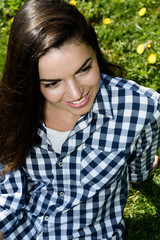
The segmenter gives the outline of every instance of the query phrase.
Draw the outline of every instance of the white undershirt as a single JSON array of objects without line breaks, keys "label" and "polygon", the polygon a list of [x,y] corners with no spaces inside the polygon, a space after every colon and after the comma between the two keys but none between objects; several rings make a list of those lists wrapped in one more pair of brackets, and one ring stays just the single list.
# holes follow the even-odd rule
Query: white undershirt
[{"label": "white undershirt", "polygon": [[52,147],[55,152],[60,154],[61,153],[61,149],[63,144],[66,140],[70,132],[71,131],[60,132],[46,127],[47,133],[47,138],[50,140]]}]

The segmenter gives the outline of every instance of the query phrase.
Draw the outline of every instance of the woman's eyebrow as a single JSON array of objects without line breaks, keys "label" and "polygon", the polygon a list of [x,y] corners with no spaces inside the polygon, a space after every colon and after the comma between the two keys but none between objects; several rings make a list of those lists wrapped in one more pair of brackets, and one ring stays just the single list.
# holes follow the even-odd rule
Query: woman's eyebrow
[{"label": "woman's eyebrow", "polygon": [[77,74],[80,72],[81,72],[81,71],[87,64],[90,60],[92,60],[91,56],[90,58],[85,59],[87,60],[82,64],[82,66],[74,73]]},{"label": "woman's eyebrow", "polygon": [[40,82],[48,82],[61,81],[61,79],[40,79]]},{"label": "woman's eyebrow", "polygon": [[[81,72],[82,69],[86,66],[88,62],[92,60],[91,56],[90,58],[87,58],[80,68],[75,72],[75,75]],[[40,82],[50,82],[59,81],[62,79],[40,79]]]}]

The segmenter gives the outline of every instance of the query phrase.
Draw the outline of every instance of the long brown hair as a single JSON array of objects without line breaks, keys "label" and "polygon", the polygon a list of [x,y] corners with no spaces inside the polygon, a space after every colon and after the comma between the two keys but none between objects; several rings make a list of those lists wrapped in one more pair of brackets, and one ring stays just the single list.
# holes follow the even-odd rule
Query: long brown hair
[{"label": "long brown hair", "polygon": [[105,61],[98,44],[96,35],[94,30],[81,13],[75,7],[70,5],[63,0],[29,0],[20,8],[15,17],[11,28],[6,61],[4,72],[0,85],[0,158],[4,168],[4,173],[13,170],[20,169],[28,153],[34,145],[41,116],[41,108],[43,101],[43,99],[40,93],[40,86],[38,72],[38,62],[39,58],[46,54],[51,48],[59,48],[67,42],[79,41],[84,42],[91,46],[96,52],[100,70],[105,73],[114,75],[117,70],[119,70],[121,74],[121,69]]}]

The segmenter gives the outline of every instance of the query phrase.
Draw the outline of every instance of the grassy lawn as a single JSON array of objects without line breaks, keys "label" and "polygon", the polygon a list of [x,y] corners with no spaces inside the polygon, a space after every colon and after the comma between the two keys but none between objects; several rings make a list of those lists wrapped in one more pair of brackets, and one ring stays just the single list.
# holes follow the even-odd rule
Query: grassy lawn
[{"label": "grassy lawn", "polygon": [[3,34],[4,35],[0,35],[0,77],[2,75],[2,71],[4,66],[4,63],[6,55],[6,46],[8,41],[8,37],[7,36]]},{"label": "grassy lawn", "polygon": [[[142,85],[153,88],[160,92],[160,4],[159,0],[94,0],[92,1],[78,0],[72,2],[89,20],[97,32],[101,48],[106,55],[107,60],[113,63],[116,63],[124,67],[127,71],[126,78],[131,79]],[[140,186],[130,186],[130,191],[127,204],[125,210],[125,215],[127,226],[127,240],[160,240],[160,166],[155,172],[152,180],[151,181]],[[0,30],[0,77],[2,74],[2,70],[4,65],[9,28],[11,24],[11,20],[22,1],[18,0],[13,1],[9,0],[1,0],[0,7]]]},{"label": "grassy lawn", "polygon": [[159,199],[160,193],[160,169],[158,169],[155,174],[153,179],[149,182],[137,187],[131,186],[130,188],[130,192],[125,210],[125,214],[127,229],[127,240],[160,240],[160,203]]}]

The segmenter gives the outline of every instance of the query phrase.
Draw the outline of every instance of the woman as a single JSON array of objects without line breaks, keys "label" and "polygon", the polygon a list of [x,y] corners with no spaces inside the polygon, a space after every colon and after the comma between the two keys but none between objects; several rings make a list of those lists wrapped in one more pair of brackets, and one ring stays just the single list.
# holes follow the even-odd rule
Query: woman
[{"label": "woman", "polygon": [[76,8],[61,0],[30,0],[19,9],[12,25],[4,74],[1,83],[1,101],[0,105],[1,127],[1,164],[2,176],[0,184],[0,219],[1,239],[11,240],[15,239],[34,240],[84,239],[89,240],[99,239],[116,240],[124,239],[125,229],[123,213],[127,198],[129,186],[129,181],[136,182],[144,181],[149,177],[154,165],[154,158],[160,142],[160,118],[159,95],[154,91],[140,86],[133,82],[111,76],[121,72],[121,70],[105,61],[100,51],[94,30],[86,21]]}]

